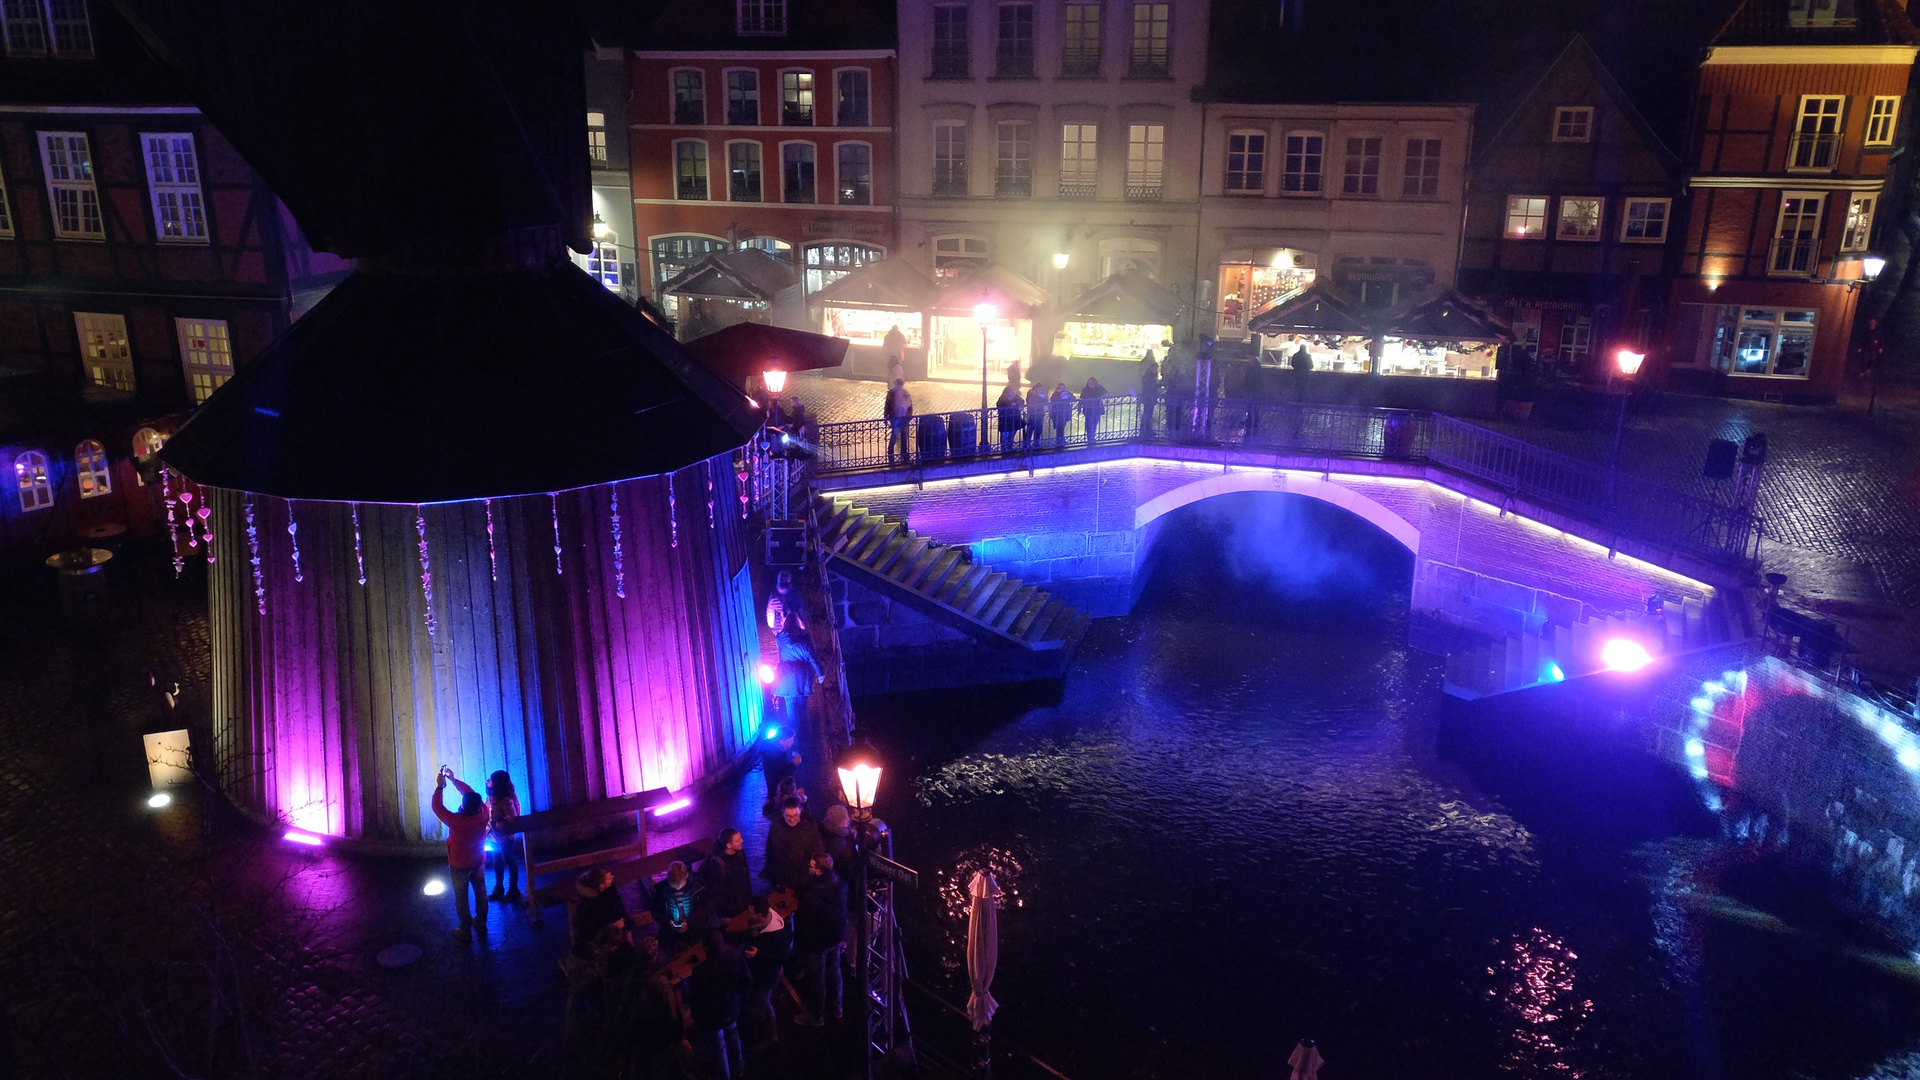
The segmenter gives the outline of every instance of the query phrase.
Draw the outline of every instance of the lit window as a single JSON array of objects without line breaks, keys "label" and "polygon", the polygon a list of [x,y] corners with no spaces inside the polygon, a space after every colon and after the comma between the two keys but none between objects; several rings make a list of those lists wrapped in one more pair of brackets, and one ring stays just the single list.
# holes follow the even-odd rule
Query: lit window
[{"label": "lit window", "polygon": [[587,113],[589,159],[592,165],[604,167],[609,163],[607,136],[604,112],[591,111]]},{"label": "lit window", "polygon": [[154,215],[156,240],[165,243],[208,243],[207,223],[193,138],[187,133],[141,134],[141,142],[144,147]]},{"label": "lit window", "polygon": [[1342,191],[1345,196],[1369,197],[1378,195],[1382,144],[1383,140],[1377,136],[1346,139],[1346,157]]},{"label": "lit window", "polygon": [[1065,15],[1062,60],[1062,76],[1069,78],[1086,78],[1099,76],[1102,56],[1101,41],[1101,6],[1097,3],[1070,2],[1065,7]]},{"label": "lit window", "polygon": [[684,140],[675,143],[676,169],[676,199],[702,201],[709,198],[708,150],[704,140]]},{"label": "lit window", "polygon": [[1638,243],[1662,242],[1666,239],[1670,209],[1670,199],[1626,199],[1622,221],[1621,241],[1625,242]]},{"label": "lit window", "polygon": [[969,76],[968,7],[958,4],[940,4],[933,8],[932,66],[931,77],[936,78],[965,78]]},{"label": "lit window", "polygon": [[104,239],[104,229],[92,165],[88,138],[84,133],[66,132],[41,132],[41,150],[53,213],[56,238]]},{"label": "lit window", "polygon": [[1129,131],[1126,188],[1126,197],[1130,200],[1156,200],[1161,199],[1164,173],[1165,127],[1159,124],[1130,124]]},{"label": "lit window", "polygon": [[1507,203],[1505,237],[1515,239],[1537,239],[1544,236],[1547,207],[1547,199],[1543,197],[1519,196],[1509,196]]},{"label": "lit window", "polygon": [[1859,194],[1851,197],[1844,226],[1840,251],[1850,253],[1864,252],[1869,249],[1876,196],[1868,194]]},{"label": "lit window", "polygon": [[737,250],[755,249],[763,252],[784,264],[792,265],[794,257],[792,243],[770,236],[755,236],[736,240]]},{"label": "lit window", "polygon": [[0,0],[0,23],[4,23],[7,55],[17,56],[52,56],[66,58],[85,58],[93,55],[90,23],[84,0]]},{"label": "lit window", "polygon": [[1063,199],[1093,199],[1097,190],[1097,163],[1098,129],[1096,124],[1063,124],[1062,129],[1062,144],[1059,197]]},{"label": "lit window", "polygon": [[995,194],[999,197],[1026,198],[1032,196],[1033,167],[1033,126],[1028,121],[996,123],[996,151]]},{"label": "lit window", "polygon": [[1788,25],[1795,28],[1818,27],[1850,27],[1857,24],[1856,0],[1788,0]]},{"label": "lit window", "polygon": [[812,143],[789,143],[782,146],[783,184],[783,201],[789,203],[812,203],[816,201],[815,173],[816,169],[816,150]]},{"label": "lit window", "polygon": [[989,247],[986,239],[970,236],[950,236],[934,238],[934,265],[936,278],[945,279],[957,276],[968,268],[984,265],[988,257]]},{"label": "lit window", "polygon": [[1260,194],[1264,185],[1265,134],[1256,132],[1233,132],[1228,137],[1227,162],[1224,187],[1230,193]]},{"label": "lit window", "polygon": [[1407,139],[1406,144],[1406,153],[1402,195],[1406,198],[1431,198],[1437,196],[1440,172],[1441,139]]},{"label": "lit window", "polygon": [[1577,368],[1591,350],[1593,325],[1590,317],[1581,315],[1566,318],[1562,324],[1558,354],[1560,363],[1570,368]]},{"label": "lit window", "polygon": [[866,244],[840,242],[807,245],[803,251],[804,272],[803,276],[805,293],[810,297],[860,267],[884,258],[883,249]]},{"label": "lit window", "polygon": [[1130,77],[1138,78],[1157,78],[1170,76],[1169,27],[1169,5],[1164,3],[1135,3],[1133,7],[1133,31],[1129,70]]},{"label": "lit window", "polygon": [[80,443],[75,450],[76,475],[81,499],[109,494],[111,490],[110,466],[104,446],[98,440],[87,440]]},{"label": "lit window", "polygon": [[1594,111],[1592,107],[1558,107],[1555,112],[1552,141],[1557,142],[1576,142],[1583,143],[1591,141],[1593,115]]},{"label": "lit window", "polygon": [[865,127],[871,124],[869,72],[863,68],[839,71],[836,77],[838,99],[836,121],[841,127]]},{"label": "lit window", "polygon": [[802,71],[790,71],[781,73],[782,87],[782,126],[812,126],[814,122],[814,76],[812,72]]},{"label": "lit window", "polygon": [[9,198],[4,180],[4,175],[0,173],[0,238],[11,238],[14,234],[14,225]]},{"label": "lit window", "polygon": [[94,386],[131,393],[135,388],[134,370],[124,317],[119,315],[76,312],[75,317],[81,348],[83,365],[88,379]]},{"label": "lit window", "polygon": [[1845,96],[1826,95],[1802,97],[1794,131],[1789,143],[1787,168],[1791,171],[1810,172],[1831,172],[1837,165]]},{"label": "lit window", "polygon": [[734,142],[728,144],[729,200],[736,202],[762,202],[762,150],[759,142]]},{"label": "lit window", "polygon": [[1770,276],[1801,277],[1810,275],[1816,265],[1821,212],[1824,204],[1824,194],[1817,192],[1783,192],[1777,226],[1768,265],[1768,272]]},{"label": "lit window", "polygon": [[227,323],[223,320],[176,318],[176,327],[184,371],[191,399],[195,405],[203,402],[219,387],[230,379],[234,371],[232,352]]},{"label": "lit window", "polygon": [[1806,378],[1809,373],[1817,314],[1810,310],[1739,308],[1730,308],[1739,315],[1731,360],[1731,373],[1737,375]]},{"label": "lit window", "polygon": [[1600,239],[1600,230],[1604,199],[1589,197],[1563,197],[1561,201],[1557,237],[1563,240],[1596,241]]},{"label": "lit window", "polygon": [[699,125],[705,123],[704,73],[698,70],[682,69],[673,72],[673,109],[674,123],[685,125]]},{"label": "lit window", "polygon": [[865,143],[842,143],[836,147],[836,183],[839,203],[845,205],[869,205],[872,200],[872,171],[871,148]]},{"label": "lit window", "polygon": [[1877,96],[1872,98],[1864,143],[1868,146],[1889,146],[1893,144],[1900,97],[1892,96]]},{"label": "lit window", "polygon": [[941,123],[934,128],[934,162],[931,193],[938,196],[964,197],[968,192],[967,148],[968,130],[964,123]]},{"label": "lit window", "polygon": [[736,17],[736,29],[739,34],[749,36],[780,36],[786,34],[786,11],[785,0],[737,0]]},{"label": "lit window", "polygon": [[14,465],[17,485],[22,511],[30,511],[45,508],[51,505],[53,500],[46,455],[36,451],[27,451],[17,456]]},{"label": "lit window", "polygon": [[591,243],[586,259],[586,271],[610,290],[617,292],[621,289],[622,279],[617,244],[611,241],[597,240]]},{"label": "lit window", "polygon": [[750,126],[759,124],[758,101],[758,73],[750,70],[733,70],[726,73],[728,96],[728,125]]},{"label": "lit window", "polygon": [[1322,191],[1324,154],[1324,135],[1310,133],[1293,133],[1286,137],[1281,190],[1287,193],[1316,193]]},{"label": "lit window", "polygon": [[998,6],[995,76],[1002,78],[1032,78],[1035,67],[1034,14],[1032,3],[1003,3]]}]

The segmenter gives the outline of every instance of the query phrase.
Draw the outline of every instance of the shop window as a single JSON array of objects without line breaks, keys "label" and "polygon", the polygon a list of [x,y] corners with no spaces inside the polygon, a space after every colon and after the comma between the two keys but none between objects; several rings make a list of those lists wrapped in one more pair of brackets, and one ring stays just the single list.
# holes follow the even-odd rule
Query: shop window
[{"label": "shop window", "polygon": [[738,240],[735,245],[738,250],[759,250],[789,266],[793,266],[794,256],[791,242],[768,236],[756,236]]},{"label": "shop window", "polygon": [[1357,137],[1346,139],[1346,155],[1342,194],[1349,197],[1376,197],[1379,193],[1379,182],[1382,142],[1381,137]]},{"label": "shop window", "polygon": [[935,238],[933,242],[935,277],[941,279],[953,278],[972,268],[984,266],[989,255],[989,245],[984,238],[968,236],[948,236]]},{"label": "shop window", "polygon": [[1810,95],[1802,97],[1794,131],[1789,144],[1787,169],[1796,172],[1830,172],[1835,168],[1842,134],[1841,125],[1846,97],[1829,95]]},{"label": "shop window", "polygon": [[811,143],[788,143],[782,145],[782,180],[783,201],[787,203],[812,203],[816,201],[816,147]]},{"label": "shop window", "polygon": [[1062,146],[1059,185],[1059,197],[1063,199],[1093,199],[1097,190],[1097,165],[1098,129],[1096,124],[1063,124],[1062,129]]},{"label": "shop window", "polygon": [[1027,198],[1032,196],[1033,176],[1033,124],[1023,121],[998,122],[995,127],[996,140],[995,196],[1003,198]]},{"label": "shop window", "polygon": [[1126,188],[1126,199],[1148,201],[1161,199],[1163,191],[1165,136],[1165,126],[1158,124],[1130,124],[1129,131]]},{"label": "shop window", "polygon": [[1866,252],[1869,248],[1876,196],[1869,194],[1855,194],[1850,199],[1840,249],[1844,253]]},{"label": "shop window", "polygon": [[1248,321],[1283,299],[1311,285],[1316,277],[1312,255],[1287,249],[1257,251],[1242,249],[1224,253],[1219,267],[1215,331],[1218,338],[1245,340]]},{"label": "shop window", "polygon": [[1560,204],[1557,237],[1562,240],[1583,241],[1596,241],[1600,240],[1604,199],[1590,197],[1562,197]]},{"label": "shop window", "polygon": [[865,69],[846,69],[836,73],[837,100],[836,123],[843,127],[865,127],[871,125],[870,90],[870,73]]},{"label": "shop window", "polygon": [[84,0],[6,0],[0,7],[0,23],[4,23],[7,56],[53,56],[63,58],[87,58],[93,55],[90,23]]},{"label": "shop window", "polygon": [[1294,133],[1286,136],[1281,191],[1291,194],[1319,193],[1322,189],[1324,156],[1324,136],[1316,133]]},{"label": "shop window", "polygon": [[1654,243],[1666,241],[1671,199],[1627,199],[1624,206],[1621,229],[1621,241],[1633,243]]},{"label": "shop window", "polygon": [[851,343],[873,347],[882,347],[890,330],[899,329],[908,349],[920,349],[925,345],[922,333],[923,314],[919,312],[902,312],[878,309],[844,308],[827,305],[823,311],[824,331],[827,336],[844,339]]},{"label": "shop window", "polygon": [[705,123],[704,73],[696,69],[679,69],[672,72],[673,88],[673,123],[685,125],[700,125]]},{"label": "shop window", "polygon": [[1407,198],[1434,198],[1438,193],[1440,170],[1441,139],[1407,139],[1406,152],[1402,197]]},{"label": "shop window", "polygon": [[708,149],[705,140],[683,140],[675,142],[676,176],[676,198],[681,200],[704,201],[709,197]]},{"label": "shop window", "polygon": [[1065,5],[1062,62],[1062,76],[1068,78],[1090,78],[1099,77],[1102,57],[1101,38],[1101,4],[1071,2]]},{"label": "shop window", "polygon": [[963,4],[939,4],[933,8],[933,22],[931,78],[968,78],[970,69],[968,34],[968,8]]},{"label": "shop window", "polygon": [[144,148],[157,240],[163,243],[208,243],[208,229],[193,138],[189,133],[141,134],[140,139]]},{"label": "shop window", "polygon": [[782,91],[782,105],[781,122],[783,126],[814,126],[814,73],[807,71],[788,71],[781,73]]},{"label": "shop window", "polygon": [[1555,112],[1552,141],[1584,143],[1591,141],[1594,109],[1583,105],[1582,107],[1558,107]]},{"label": "shop window", "polygon": [[932,194],[938,196],[962,197],[968,193],[967,149],[968,129],[965,123],[951,122],[936,125],[934,129],[934,156],[932,182]]},{"label": "shop window", "polygon": [[1257,132],[1233,132],[1228,135],[1227,163],[1224,187],[1228,193],[1261,194],[1264,188],[1265,133]]},{"label": "shop window", "polygon": [[1001,78],[1032,78],[1035,73],[1034,9],[1032,3],[1020,2],[1016,3],[1003,3],[998,6],[998,16],[995,61],[995,76]]},{"label": "shop window", "polygon": [[609,162],[605,113],[597,111],[588,111],[587,116],[588,152],[590,165],[604,169]]},{"label": "shop window", "polygon": [[1584,315],[1565,318],[1562,322],[1557,356],[1560,363],[1569,368],[1577,368],[1591,351],[1593,326],[1591,318]]},{"label": "shop window", "polygon": [[1897,115],[1900,98],[1896,96],[1875,96],[1871,101],[1864,142],[1865,146],[1892,146],[1894,139]]},{"label": "shop window", "polygon": [[81,499],[92,498],[112,493],[109,461],[104,447],[98,440],[86,440],[77,445],[75,452],[76,475]]},{"label": "shop window", "polygon": [[1119,273],[1131,270],[1143,273],[1149,277],[1158,279],[1161,269],[1161,249],[1159,244],[1153,241],[1136,238],[1119,238],[1101,241],[1098,246],[1102,280]]},{"label": "shop window", "polygon": [[869,205],[872,201],[872,171],[871,148],[865,143],[841,143],[836,148],[836,184],[839,203],[843,205]]},{"label": "shop window", "polygon": [[727,241],[717,237],[698,234],[673,234],[653,237],[649,245],[653,265],[652,294],[655,303],[670,317],[677,314],[678,298],[665,295],[664,284],[713,252],[727,250]]},{"label": "shop window", "polygon": [[884,250],[875,246],[856,243],[837,242],[810,244],[803,247],[804,287],[807,295],[812,296],[856,269],[884,258]]},{"label": "shop window", "polygon": [[1803,277],[1811,274],[1817,262],[1819,225],[1824,195],[1818,192],[1783,192],[1775,236],[1769,254],[1768,271],[1770,276]]},{"label": "shop window", "polygon": [[736,31],[743,36],[783,36],[787,30],[787,17],[785,0],[736,0]]},{"label": "shop window", "polygon": [[1171,76],[1169,38],[1170,28],[1169,5],[1164,3],[1135,3],[1133,7],[1133,29],[1129,69],[1129,76],[1136,78],[1163,78]]},{"label": "shop window", "polygon": [[14,463],[17,487],[22,510],[29,511],[45,508],[52,504],[53,497],[46,456],[38,451],[27,451],[17,456]]},{"label": "shop window", "polygon": [[4,174],[0,174],[0,238],[10,238],[14,236],[15,228],[9,199],[4,179]]},{"label": "shop window", "polygon": [[1810,367],[1817,313],[1809,310],[1753,308],[1721,305],[1717,319],[1722,332],[1711,337],[1725,349],[1713,358],[1715,368],[1732,374],[1788,378],[1807,378]]},{"label": "shop window", "polygon": [[762,202],[762,148],[759,142],[738,141],[727,144],[729,177],[729,200],[736,202]]},{"label": "shop window", "polygon": [[727,124],[737,126],[751,126],[759,124],[758,73],[750,70],[731,70],[726,73],[728,101]]},{"label": "shop window", "polygon": [[197,405],[203,402],[219,387],[230,379],[234,370],[228,326],[224,320],[176,318],[176,330],[181,351],[183,370],[192,402]]},{"label": "shop window", "polygon": [[1538,239],[1544,236],[1547,210],[1547,198],[1515,195],[1508,198],[1504,237],[1511,239]]},{"label": "shop window", "polygon": [[76,312],[74,316],[80,343],[83,366],[89,381],[95,386],[130,393],[135,390],[135,376],[124,316],[119,315]]},{"label": "shop window", "polygon": [[104,239],[104,227],[92,165],[90,146],[87,135],[75,132],[41,132],[40,137],[42,157],[53,215],[56,237],[66,239]]}]

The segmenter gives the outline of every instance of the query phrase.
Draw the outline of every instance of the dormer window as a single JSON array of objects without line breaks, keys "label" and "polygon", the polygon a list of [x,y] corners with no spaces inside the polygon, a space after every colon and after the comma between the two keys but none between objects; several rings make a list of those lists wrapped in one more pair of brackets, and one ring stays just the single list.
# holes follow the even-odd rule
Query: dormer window
[{"label": "dormer window", "polygon": [[737,14],[736,23],[737,33],[743,36],[784,36],[787,30],[785,0],[737,0]]},{"label": "dormer window", "polygon": [[1799,28],[1851,27],[1857,24],[1856,0],[1788,0],[1788,26]]},{"label": "dormer window", "polygon": [[1585,143],[1591,141],[1593,118],[1593,107],[1558,107],[1555,112],[1552,141]]}]

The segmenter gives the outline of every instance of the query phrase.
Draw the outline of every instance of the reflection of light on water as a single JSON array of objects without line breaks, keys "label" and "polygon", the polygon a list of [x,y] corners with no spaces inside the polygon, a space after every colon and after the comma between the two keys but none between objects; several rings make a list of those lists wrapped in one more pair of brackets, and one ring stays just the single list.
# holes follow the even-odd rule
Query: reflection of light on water
[{"label": "reflection of light on water", "polygon": [[1113,746],[1062,748],[1049,743],[1023,754],[979,753],[960,758],[915,781],[915,797],[924,807],[1013,792],[1049,791],[1070,794],[1099,786],[1101,774],[1123,753]]},{"label": "reflection of light on water", "polygon": [[1506,957],[1487,971],[1498,981],[1488,994],[1520,1023],[1512,1030],[1513,1044],[1504,1066],[1507,1071],[1528,1076],[1551,1075],[1582,1076],[1579,1070],[1564,1059],[1592,1010],[1592,1002],[1577,995],[1573,962],[1579,958],[1560,938],[1536,927],[1513,942]]}]

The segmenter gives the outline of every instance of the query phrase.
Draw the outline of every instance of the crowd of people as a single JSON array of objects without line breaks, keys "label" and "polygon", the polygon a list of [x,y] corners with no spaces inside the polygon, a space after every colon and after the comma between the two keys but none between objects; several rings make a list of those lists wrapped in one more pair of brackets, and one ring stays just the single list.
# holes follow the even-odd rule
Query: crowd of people
[{"label": "crowd of people", "polygon": [[[1072,434],[1092,446],[1098,439],[1110,391],[1095,377],[1089,377],[1077,394],[1061,381],[1049,390],[1044,382],[1036,379],[1023,394],[1020,388],[1020,368],[1015,364],[992,410],[1000,451],[1009,453],[1019,449],[1059,448],[1067,445],[1076,413],[1083,422],[1080,431]],[[915,404],[903,378],[895,378],[885,396],[882,415],[888,424],[888,460],[911,458],[916,451],[910,433]],[[937,429],[923,426],[918,437],[920,454],[945,454],[952,429],[944,422]],[[971,448],[952,445],[956,452]],[[969,414],[953,413],[955,418]]]}]

